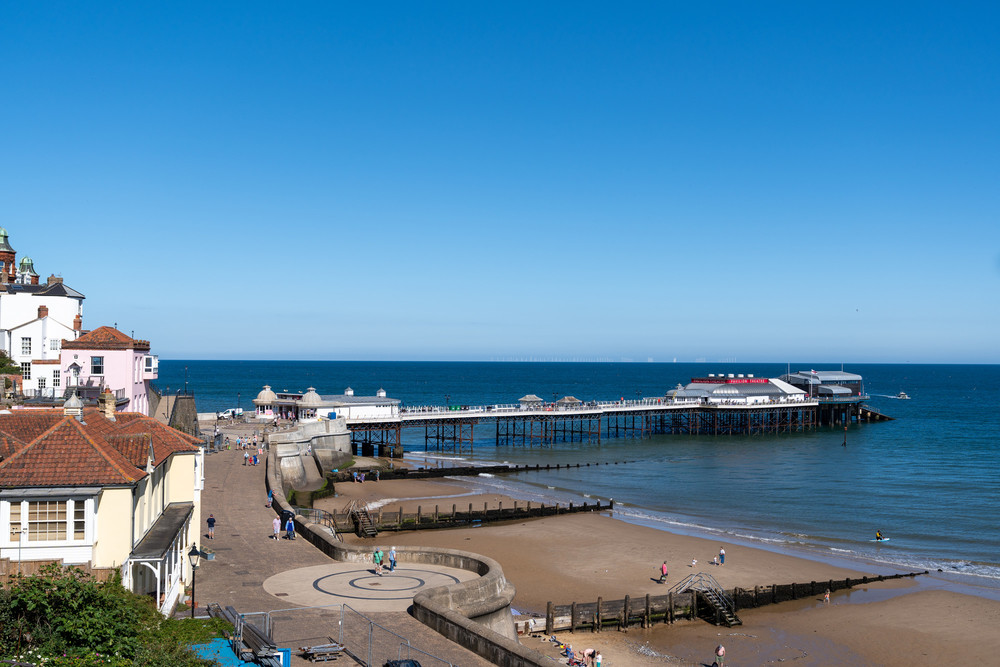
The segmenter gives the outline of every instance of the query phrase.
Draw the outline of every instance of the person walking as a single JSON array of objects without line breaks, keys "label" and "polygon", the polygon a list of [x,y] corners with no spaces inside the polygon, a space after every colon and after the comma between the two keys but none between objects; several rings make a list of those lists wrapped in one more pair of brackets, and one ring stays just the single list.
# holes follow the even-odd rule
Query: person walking
[{"label": "person walking", "polygon": [[295,540],[295,532],[294,521],[292,517],[289,517],[287,521],[285,526],[286,532],[286,539],[291,540]]},{"label": "person walking", "polygon": [[658,583],[665,583],[668,575],[668,570],[667,563],[668,562],[664,561],[661,567],[661,575]]},{"label": "person walking", "polygon": [[715,653],[715,657],[713,665],[717,667],[724,667],[725,657],[725,648],[721,644],[716,647]]},{"label": "person walking", "polygon": [[216,523],[216,519],[214,518],[214,514],[210,514],[207,520],[208,532],[207,539],[214,539],[214,532]]},{"label": "person walking", "polygon": [[724,547],[720,548],[719,559],[719,564],[720,566],[724,566],[725,562],[725,556],[726,556]]},{"label": "person walking", "polygon": [[388,555],[389,561],[389,571],[390,573],[394,572],[396,565],[396,551],[394,546],[392,546]]},{"label": "person walking", "polygon": [[373,562],[375,567],[375,571],[376,575],[381,576],[382,574],[382,565],[383,553],[380,548],[377,547],[373,554]]},{"label": "person walking", "polygon": [[279,540],[281,525],[280,520],[276,515],[272,522],[272,528],[273,532],[272,539]]},{"label": "person walking", "polygon": [[268,491],[267,498],[266,507],[269,508],[272,506],[273,496],[273,489],[269,489]]}]

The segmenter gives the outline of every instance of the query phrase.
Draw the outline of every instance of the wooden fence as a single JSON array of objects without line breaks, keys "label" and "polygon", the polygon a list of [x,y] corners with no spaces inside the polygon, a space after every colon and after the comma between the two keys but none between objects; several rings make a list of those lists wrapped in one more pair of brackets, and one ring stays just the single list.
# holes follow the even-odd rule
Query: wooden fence
[{"label": "wooden fence", "polygon": [[[579,629],[598,632],[607,627],[615,627],[622,631],[635,624],[647,629],[656,622],[671,624],[677,619],[693,619],[703,615],[708,621],[717,622],[714,610],[700,598],[698,591],[691,590],[680,593],[655,596],[649,595],[606,601],[600,598],[595,602],[555,605],[551,602],[547,603],[545,626],[546,636],[558,631],[574,631]],[[925,571],[889,575],[784,584],[757,586],[752,589],[734,588],[730,594],[738,609],[758,607],[786,601],[823,595],[826,590],[835,591],[878,582],[916,576],[929,573]]]},{"label": "wooden fence", "polygon": [[[43,568],[48,565],[54,564],[65,565],[60,561],[24,561],[20,563],[20,569],[17,560],[2,558],[0,562],[0,584],[6,585],[18,576],[19,571],[21,576],[34,576],[40,574]],[[72,566],[86,573],[99,582],[107,581],[113,573],[117,572],[119,568],[92,568],[89,563]]]}]

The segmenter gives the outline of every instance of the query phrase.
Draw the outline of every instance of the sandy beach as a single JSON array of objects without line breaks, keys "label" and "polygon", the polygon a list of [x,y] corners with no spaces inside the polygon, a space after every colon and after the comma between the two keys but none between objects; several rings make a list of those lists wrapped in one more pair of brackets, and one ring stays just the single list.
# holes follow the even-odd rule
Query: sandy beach
[{"label": "sandy beach", "polygon": [[[1000,602],[931,588],[918,580],[904,579],[833,593],[830,604],[810,599],[740,611],[744,624],[730,629],[696,621],[618,632],[559,634],[578,649],[599,645],[607,665],[711,664],[712,651],[719,642],[727,647],[727,665],[754,665],[793,660],[799,665],[930,665],[991,662],[995,656],[985,639],[993,635],[1000,618]],[[469,550],[496,559],[518,591],[513,604],[521,612],[544,614],[547,601],[562,604],[663,593],[667,588],[656,582],[662,561],[669,565],[668,585],[697,570],[710,573],[725,588],[826,580],[874,574],[859,563],[857,569],[848,569],[813,560],[741,545],[673,534],[595,514],[577,514],[474,528],[383,534],[376,540],[384,546],[426,545]],[[432,511],[437,504],[443,513],[453,507],[513,506],[514,498],[473,493],[458,480],[393,480],[377,482],[338,484],[336,497],[317,501],[317,507],[340,509],[352,499],[383,505],[383,511]],[[556,655],[549,642],[523,637],[524,643]],[[710,563],[723,546],[727,552],[725,566]]]}]

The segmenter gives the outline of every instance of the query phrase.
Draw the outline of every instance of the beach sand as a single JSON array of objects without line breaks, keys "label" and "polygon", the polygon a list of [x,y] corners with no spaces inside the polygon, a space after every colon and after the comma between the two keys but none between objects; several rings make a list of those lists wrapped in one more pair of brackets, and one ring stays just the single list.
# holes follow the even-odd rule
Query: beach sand
[{"label": "beach sand", "polygon": [[[994,635],[1000,616],[1000,602],[921,586],[918,580],[904,579],[834,592],[829,605],[823,603],[822,596],[740,611],[744,625],[726,629],[697,620],[622,632],[558,634],[577,649],[600,646],[607,666],[682,664],[711,664],[713,648],[720,642],[727,647],[727,665],[754,665],[790,661],[797,665],[896,665],[989,664],[996,660],[987,638]],[[620,521],[601,514],[575,514],[480,527],[383,534],[376,541],[383,546],[421,545],[468,550],[496,559],[518,591],[513,604],[520,611],[544,615],[546,603],[594,602],[599,596],[607,600],[661,594],[686,575],[699,571],[711,574],[724,588],[830,580],[874,574],[859,563],[857,569],[846,569],[818,561],[741,545],[680,535]],[[455,503],[459,508],[513,506],[513,497],[474,494],[458,480],[390,480],[364,484],[340,483],[337,497],[317,501],[317,507],[342,509],[354,497],[373,504],[390,499],[382,511],[433,512],[436,503],[444,513]],[[524,636],[525,644],[557,655],[550,643]],[[666,559],[669,570],[668,585],[658,584],[659,566]],[[722,546],[727,551],[724,567],[710,564]]]}]

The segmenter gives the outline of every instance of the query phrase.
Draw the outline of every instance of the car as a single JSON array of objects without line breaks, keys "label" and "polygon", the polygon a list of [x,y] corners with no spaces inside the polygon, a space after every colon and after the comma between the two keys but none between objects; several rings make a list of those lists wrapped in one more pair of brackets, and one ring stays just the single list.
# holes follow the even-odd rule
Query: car
[{"label": "car", "polygon": [[230,408],[218,413],[217,414],[217,419],[231,419],[242,415],[244,411],[240,408]]}]

